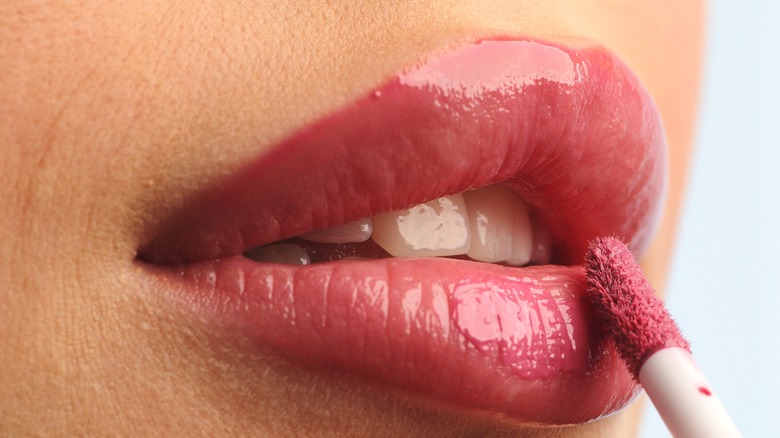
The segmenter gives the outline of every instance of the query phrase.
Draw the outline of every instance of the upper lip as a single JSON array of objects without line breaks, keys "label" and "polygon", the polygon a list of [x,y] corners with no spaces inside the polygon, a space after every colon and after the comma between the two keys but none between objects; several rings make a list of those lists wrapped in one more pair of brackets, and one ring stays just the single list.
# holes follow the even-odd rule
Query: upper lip
[{"label": "upper lip", "polygon": [[[228,258],[249,248],[385,211],[400,209],[438,197],[494,183],[505,183],[527,203],[555,240],[553,260],[558,265],[578,265],[590,240],[599,235],[618,235],[640,253],[647,244],[659,213],[665,178],[665,145],[660,120],[651,99],[630,71],[615,57],[602,48],[575,50],[559,45],[532,41],[492,40],[467,45],[400,74],[366,96],[304,128],[259,159],[246,165],[225,181],[204,190],[176,214],[158,223],[151,239],[140,246],[138,258],[161,274],[197,270],[225,271],[224,263],[240,263]],[[553,422],[583,421],[618,406],[603,406],[570,416],[535,417],[528,408],[518,414],[500,404],[483,406],[532,421]],[[468,400],[460,405],[482,407],[479,401]],[[226,262],[194,263],[222,259]]]},{"label": "upper lip", "polygon": [[[156,263],[172,263],[212,259],[241,253],[245,249],[390,210],[397,210],[444,195],[499,182],[507,183],[531,207],[557,242],[555,261],[559,264],[579,264],[590,239],[607,233],[626,239],[634,251],[642,252],[656,223],[665,177],[665,143],[660,121],[651,98],[628,69],[615,57],[597,50],[577,51],[538,43],[505,41],[525,45],[520,54],[539,53],[532,66],[507,58],[502,42],[484,41],[473,53],[464,51],[402,74],[363,99],[314,123],[274,148],[267,156],[249,164],[226,181],[209,188],[174,215],[159,225],[152,240],[141,245],[139,258]],[[468,71],[445,71],[457,61],[469,66]]]}]

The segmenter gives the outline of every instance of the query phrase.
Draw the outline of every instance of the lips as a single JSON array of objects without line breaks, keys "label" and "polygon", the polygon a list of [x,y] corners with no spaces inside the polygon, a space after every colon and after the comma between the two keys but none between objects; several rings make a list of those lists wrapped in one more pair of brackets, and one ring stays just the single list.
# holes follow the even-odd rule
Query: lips
[{"label": "lips", "polygon": [[[499,40],[478,42],[429,58],[356,101],[307,126],[221,182],[205,189],[175,214],[156,225],[151,239],[140,246],[138,259],[156,283],[176,301],[188,304],[200,320],[313,368],[352,373],[454,409],[498,413],[521,423],[577,424],[614,412],[627,404],[637,390],[610,343],[603,339],[582,298],[583,274],[579,266],[589,240],[601,235],[619,235],[639,254],[645,248],[659,213],[665,178],[665,145],[659,117],[650,97],[630,71],[609,52],[601,48],[576,49],[537,41]],[[240,255],[248,249],[492,184],[504,185],[521,198],[552,238],[552,265],[519,268],[444,258],[345,260],[301,266],[254,262]]]}]

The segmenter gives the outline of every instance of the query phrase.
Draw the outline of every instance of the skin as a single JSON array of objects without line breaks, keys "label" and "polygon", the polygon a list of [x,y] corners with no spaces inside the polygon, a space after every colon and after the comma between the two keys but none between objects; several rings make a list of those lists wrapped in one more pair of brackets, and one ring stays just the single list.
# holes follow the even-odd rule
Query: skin
[{"label": "skin", "polygon": [[589,0],[469,2],[352,2],[330,1],[199,4],[184,2],[37,2],[6,0],[0,4],[0,183],[0,285],[0,435],[21,435],[296,435],[449,436],[511,433],[515,436],[626,436],[637,427],[638,404],[606,420],[561,430],[519,429],[511,423],[430,405],[353,378],[303,369],[265,354],[248,354],[218,333],[204,331],[188,317],[158,306],[133,258],[155,219],[176,208],[181,199],[263,152],[308,122],[348,102],[423,55],[484,36],[519,35],[578,44],[592,41],[612,49],[636,72],[656,100],[666,127],[670,149],[670,184],[665,215],[643,265],[653,285],[664,285],[689,153],[696,106],[703,31],[702,2]]}]

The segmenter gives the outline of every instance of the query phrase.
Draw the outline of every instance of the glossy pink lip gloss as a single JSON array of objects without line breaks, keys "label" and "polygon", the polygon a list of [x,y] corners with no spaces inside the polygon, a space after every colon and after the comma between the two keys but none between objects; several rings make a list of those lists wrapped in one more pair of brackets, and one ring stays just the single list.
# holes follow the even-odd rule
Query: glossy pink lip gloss
[{"label": "glossy pink lip gloss", "polygon": [[489,264],[444,258],[333,262],[304,266],[264,265],[239,257],[225,260],[198,263],[176,268],[153,268],[157,286],[169,289],[183,297],[195,313],[239,337],[309,367],[353,374],[461,408],[504,413],[515,421],[538,424],[574,424],[594,419],[621,408],[636,395],[637,388],[609,342],[605,342],[588,311],[581,287],[585,279],[581,267],[542,266],[518,269]]},{"label": "glossy pink lip gloss", "polygon": [[537,272],[530,271],[523,276],[513,276],[496,279],[486,276],[482,279],[477,275],[468,276],[454,284],[449,302],[454,327],[476,350],[489,356],[509,372],[522,379],[531,381],[553,377],[562,373],[575,372],[587,368],[591,361],[593,339],[588,338],[596,334],[592,327],[581,327],[582,322],[589,320],[574,286],[566,281],[555,282],[561,275],[556,273],[543,280]]},{"label": "glossy pink lip gloss", "polygon": [[[659,117],[647,92],[621,62],[602,48],[575,49],[536,41],[498,40],[473,43],[426,60],[349,105],[303,128],[270,152],[194,198],[172,217],[163,220],[154,236],[139,249],[139,261],[163,296],[192,310],[196,325],[204,322],[310,368],[350,373],[452,408],[496,414],[527,424],[572,424],[593,420],[624,407],[638,390],[609,341],[605,340],[582,303],[584,278],[580,266],[588,241],[599,235],[621,235],[637,249],[645,248],[659,211],[665,173],[665,146]],[[302,266],[256,263],[240,256],[245,249],[385,211],[400,209],[435,198],[498,182],[511,189],[526,202],[555,239],[554,266],[516,268],[450,259],[387,259],[333,262]]]}]

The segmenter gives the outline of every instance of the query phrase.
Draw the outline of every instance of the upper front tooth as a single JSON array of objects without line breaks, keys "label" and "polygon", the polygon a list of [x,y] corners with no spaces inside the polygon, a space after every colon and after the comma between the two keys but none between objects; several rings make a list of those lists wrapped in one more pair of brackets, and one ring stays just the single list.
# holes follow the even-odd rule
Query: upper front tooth
[{"label": "upper front tooth", "polygon": [[325,243],[336,243],[363,242],[367,240],[371,237],[373,228],[372,220],[369,218],[364,218],[355,221],[323,229],[317,230],[301,235],[300,237],[309,241]]},{"label": "upper front tooth", "polygon": [[469,250],[470,242],[468,215],[463,196],[459,194],[439,198],[406,210],[380,214],[374,218],[374,230],[372,239],[394,257],[419,257],[446,256],[464,254]]},{"label": "upper front tooth", "polygon": [[518,266],[527,265],[531,258],[532,250],[532,232],[531,223],[527,206],[513,193],[507,188],[496,185],[464,193],[469,215],[469,223],[471,230],[471,239],[470,250],[466,253],[472,259],[491,263],[502,262]]}]

